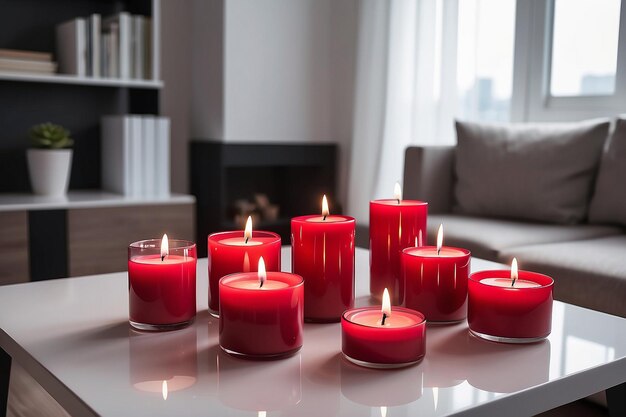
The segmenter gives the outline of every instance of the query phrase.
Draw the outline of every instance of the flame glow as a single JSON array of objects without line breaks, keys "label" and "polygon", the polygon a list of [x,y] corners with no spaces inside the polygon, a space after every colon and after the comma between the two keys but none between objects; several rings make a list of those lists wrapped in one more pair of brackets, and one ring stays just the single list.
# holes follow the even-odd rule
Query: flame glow
[{"label": "flame glow", "polygon": [[163,380],[162,385],[162,396],[164,400],[167,400],[168,394],[168,388],[167,381],[165,380]]},{"label": "flame glow", "polygon": [[438,255],[443,245],[443,224],[440,224],[437,235],[437,249]]},{"label": "flame glow", "polygon": [[402,200],[402,189],[399,183],[400,182],[396,182],[394,188],[394,199],[398,200],[398,201]]},{"label": "flame glow", "polygon": [[263,257],[259,257],[258,268],[258,278],[260,286],[261,288],[265,282],[267,278],[266,271],[265,263]]},{"label": "flame glow", "polygon": [[267,416],[267,412],[265,411],[258,411],[258,412],[257,416],[260,417],[265,417]]},{"label": "flame glow", "polygon": [[164,234],[162,238],[161,247],[161,256],[162,260],[167,256],[169,255],[169,247],[168,238],[166,234]]},{"label": "flame glow", "polygon": [[322,201],[322,215],[325,219],[329,214],[329,209],[327,199],[325,195],[324,194]]},{"label": "flame glow", "polygon": [[252,220],[251,216],[249,216],[246,222],[244,234],[244,238],[246,242],[246,244],[248,240],[252,238]]},{"label": "flame glow", "polygon": [[515,286],[514,285],[518,278],[518,266],[517,259],[515,258],[513,258],[511,268],[511,278],[512,282],[511,286]]},{"label": "flame glow", "polygon": [[386,287],[383,294],[382,303],[382,310],[381,308],[382,313],[388,317],[391,316],[391,305],[389,293]]},{"label": "flame glow", "polygon": [[386,417],[387,415],[387,408],[386,406],[382,406],[381,405],[380,410],[381,417]]}]

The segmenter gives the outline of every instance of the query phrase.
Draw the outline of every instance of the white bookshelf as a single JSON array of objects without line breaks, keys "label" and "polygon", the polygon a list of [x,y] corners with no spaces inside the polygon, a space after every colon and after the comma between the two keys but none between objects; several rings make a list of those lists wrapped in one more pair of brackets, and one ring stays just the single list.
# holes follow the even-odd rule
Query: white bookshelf
[{"label": "white bookshelf", "polygon": [[90,86],[115,87],[140,88],[153,89],[159,89],[163,87],[163,82],[159,80],[127,79],[123,79],[96,77],[86,77],[64,74],[60,74],[44,75],[28,73],[0,72],[0,80],[26,82],[48,83],[67,84]]}]

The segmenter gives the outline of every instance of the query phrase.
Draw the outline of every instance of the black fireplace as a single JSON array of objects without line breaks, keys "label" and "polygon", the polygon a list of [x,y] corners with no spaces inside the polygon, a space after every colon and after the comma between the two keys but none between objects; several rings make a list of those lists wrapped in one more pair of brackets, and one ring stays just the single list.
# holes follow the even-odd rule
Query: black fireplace
[{"label": "black fireplace", "polygon": [[336,192],[336,158],[337,148],[335,144],[234,144],[205,140],[192,140],[191,145],[191,191],[197,199],[197,232],[198,256],[206,256],[207,235],[213,232],[242,229],[240,220],[250,212],[255,220],[254,229],[273,231],[281,235],[284,244],[290,244],[290,219],[295,216],[320,212],[322,195],[326,194],[331,204],[331,211],[338,213],[342,211],[335,198]]}]

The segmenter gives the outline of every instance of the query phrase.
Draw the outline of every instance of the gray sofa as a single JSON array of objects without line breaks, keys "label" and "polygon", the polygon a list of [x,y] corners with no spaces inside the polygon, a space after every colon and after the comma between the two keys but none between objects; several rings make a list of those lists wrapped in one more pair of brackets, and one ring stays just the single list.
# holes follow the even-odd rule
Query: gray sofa
[{"label": "gray sofa", "polygon": [[542,223],[520,220],[466,215],[453,212],[455,177],[455,146],[439,147],[411,147],[406,150],[404,172],[404,198],[429,201],[428,235],[429,243],[434,241],[434,234],[440,222],[445,225],[445,245],[468,248],[475,257],[506,263],[516,256],[523,268],[549,274],[555,279],[554,297],[562,301],[626,318],[626,232],[621,226],[583,223],[569,225]]}]

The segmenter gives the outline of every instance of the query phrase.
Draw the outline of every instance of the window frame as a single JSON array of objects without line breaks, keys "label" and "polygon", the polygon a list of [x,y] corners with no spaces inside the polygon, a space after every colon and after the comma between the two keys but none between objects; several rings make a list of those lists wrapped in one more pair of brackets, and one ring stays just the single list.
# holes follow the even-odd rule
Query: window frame
[{"label": "window frame", "polygon": [[555,0],[517,0],[516,17],[513,86],[511,110],[511,120],[520,122],[535,121],[557,121],[580,120],[586,118],[611,116],[626,111],[626,0],[621,0],[615,87],[614,94],[608,95],[555,96],[550,95],[550,84],[552,56],[552,43]]}]

